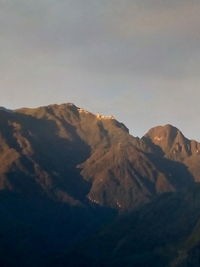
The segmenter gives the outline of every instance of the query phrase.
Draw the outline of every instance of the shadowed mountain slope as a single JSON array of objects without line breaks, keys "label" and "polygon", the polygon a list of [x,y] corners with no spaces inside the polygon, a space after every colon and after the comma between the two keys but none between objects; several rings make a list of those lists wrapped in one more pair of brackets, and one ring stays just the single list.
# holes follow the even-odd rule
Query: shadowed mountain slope
[{"label": "shadowed mountain slope", "polygon": [[200,263],[200,239],[199,235],[200,229],[200,186],[197,184],[190,187],[183,192],[166,193],[154,198],[152,202],[147,204],[131,213],[124,214],[120,217],[116,218],[112,223],[103,227],[92,237],[86,240],[77,247],[70,253],[58,261],[59,266],[80,266],[84,263],[88,266],[121,266],[148,267],[152,266],[159,267],[198,267]]}]

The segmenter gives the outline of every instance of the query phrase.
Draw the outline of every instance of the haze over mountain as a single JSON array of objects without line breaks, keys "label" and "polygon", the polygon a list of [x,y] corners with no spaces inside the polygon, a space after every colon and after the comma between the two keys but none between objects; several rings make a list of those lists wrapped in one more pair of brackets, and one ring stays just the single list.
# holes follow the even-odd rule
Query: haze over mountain
[{"label": "haze over mountain", "polygon": [[[165,246],[174,244],[181,239],[186,240],[192,231],[200,216],[197,204],[199,197],[195,192],[196,200],[193,191],[198,192],[200,177],[200,143],[187,139],[176,127],[169,125],[154,127],[140,139],[129,134],[128,128],[113,117],[93,114],[70,103],[58,105],[51,105],[32,109],[24,108],[11,111],[0,107],[0,190],[1,246],[2,262],[7,266],[28,266],[49,266],[55,261],[57,265],[66,266],[82,266],[73,250],[78,251],[85,257],[85,266],[91,266],[96,264],[95,256],[99,261],[100,266],[110,266],[108,262],[121,266],[125,259],[129,262],[127,266],[149,266],[150,262],[157,262],[158,266],[164,266],[162,262],[168,263],[176,260],[176,251],[173,247],[173,253],[167,251],[169,258],[165,260]],[[163,219],[168,216],[168,228],[164,231]],[[120,235],[113,239],[113,245],[109,246],[110,235]],[[112,257],[105,255],[106,249],[117,259],[115,264]],[[152,240],[154,248],[162,252],[157,253],[150,249]],[[150,257],[142,263],[142,258],[149,253]],[[182,222],[180,218],[184,218],[184,212],[188,216],[186,221]],[[132,265],[135,260],[138,252],[138,265]],[[165,240],[162,244],[156,241],[159,237]],[[100,242],[101,250],[97,256],[98,242]],[[103,226],[107,225],[105,232],[100,232]],[[149,236],[145,246],[145,235]],[[92,237],[97,231],[97,238]],[[86,244],[84,251],[81,244]],[[183,262],[178,257],[176,262]],[[152,229],[151,223],[156,224]],[[134,247],[131,242],[136,242]],[[139,245],[140,251],[136,251]]]}]

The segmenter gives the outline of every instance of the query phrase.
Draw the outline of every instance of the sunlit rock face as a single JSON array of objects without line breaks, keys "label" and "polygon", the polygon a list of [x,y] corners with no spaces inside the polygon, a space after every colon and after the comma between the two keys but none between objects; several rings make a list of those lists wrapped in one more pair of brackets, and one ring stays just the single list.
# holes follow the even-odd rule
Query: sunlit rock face
[{"label": "sunlit rock face", "polygon": [[173,161],[183,163],[187,167],[189,171],[192,175],[195,181],[200,182],[200,168],[199,164],[200,160],[200,143],[196,142],[197,141],[187,139],[182,133],[181,131],[174,127],[170,125],[166,125],[164,126],[160,126],[152,128],[143,138],[149,141],[156,146],[160,148],[165,157]]}]

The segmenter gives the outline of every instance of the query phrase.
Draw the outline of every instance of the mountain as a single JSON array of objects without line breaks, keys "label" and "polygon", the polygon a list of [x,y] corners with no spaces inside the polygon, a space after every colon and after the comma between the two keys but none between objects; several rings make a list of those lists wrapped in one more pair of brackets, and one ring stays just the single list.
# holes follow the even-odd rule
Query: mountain
[{"label": "mountain", "polygon": [[193,176],[195,181],[198,182],[200,181],[200,167],[199,163],[200,151],[200,143],[196,142],[197,141],[187,139],[181,132],[181,131],[174,127],[170,125],[163,126],[165,127],[159,126],[151,129],[145,136],[151,143],[160,148],[165,157],[169,159],[183,163],[188,169]]},{"label": "mountain", "polygon": [[200,187],[198,183],[197,185],[190,186],[185,192],[167,193],[157,197],[151,202],[146,204],[142,207],[132,212],[119,217],[109,224],[103,227],[91,237],[86,240],[60,260],[59,264],[62,266],[81,266],[85,263],[89,263],[88,266],[128,266],[147,267],[151,266],[160,267],[196,267],[200,266],[200,198]]},{"label": "mountain", "polygon": [[[147,201],[153,196],[158,193],[178,190],[194,182],[198,178],[199,158],[198,152],[193,156],[195,165],[190,164],[191,152],[188,148],[189,140],[183,138],[180,132],[175,138],[172,133],[176,129],[167,125],[162,131],[166,133],[161,149],[166,147],[166,151],[158,151],[158,145],[153,135],[160,134],[160,128],[152,130],[142,139],[136,138],[130,135],[127,128],[112,117],[96,115],[79,108],[72,104],[65,104],[29,109],[25,108],[17,110],[11,113],[6,110],[1,110],[0,131],[1,137],[0,141],[1,153],[0,188],[27,194],[44,194],[68,203],[79,205],[86,201],[102,206],[118,209],[131,209]],[[172,147],[168,135],[168,130],[172,134],[173,146],[177,146],[177,140],[183,142],[188,152],[187,157],[171,156],[171,152],[167,150],[167,146]],[[199,148],[199,144],[191,142],[191,147]],[[185,155],[186,149],[177,154]],[[188,165],[191,165],[191,172],[188,171]]]},{"label": "mountain", "polygon": [[[192,236],[192,226],[198,218],[190,218],[193,211],[198,215],[197,208],[193,209],[192,201],[189,196],[191,188],[196,188],[200,179],[200,146],[198,142],[189,140],[176,128],[170,125],[154,127],[141,138],[130,135],[127,127],[122,123],[117,121],[114,117],[91,113],[70,103],[58,105],[52,105],[36,108],[25,108],[14,110],[0,109],[0,239],[1,263],[8,267],[17,265],[26,266],[49,266],[53,259],[62,265],[66,260],[64,255],[74,255],[73,248],[79,247],[84,259],[84,255],[81,244],[87,242],[84,266],[92,264],[93,260],[88,255],[92,247],[90,240],[96,240],[93,236],[96,232],[96,239],[100,235],[99,242],[106,243],[100,240],[102,236],[101,227],[106,226],[105,241],[112,231],[117,232],[121,235],[112,246],[108,245],[109,250],[112,255],[119,249],[122,256],[119,260],[120,265],[124,255],[121,237],[122,235],[127,248],[134,240],[137,233],[136,244],[141,247],[140,254],[147,253],[145,247],[148,243],[145,238],[152,239],[161,234],[156,229],[164,230],[164,220],[159,221],[158,217],[168,218],[169,231],[175,241],[181,236],[189,239],[189,232]],[[189,216],[186,227],[176,233],[180,221],[175,212],[184,218],[184,212],[188,212]],[[173,207],[172,214],[163,214],[160,210],[167,211]],[[167,244],[171,245],[172,240],[165,237]],[[126,216],[130,216],[131,223],[126,223]],[[187,207],[180,206],[182,198]],[[160,243],[155,242],[155,248],[159,249]],[[184,252],[189,254],[192,246]],[[150,256],[155,257],[151,249]],[[73,256],[69,256],[69,260],[74,260]],[[133,235],[129,237],[130,228]],[[155,228],[148,227],[153,223]],[[104,258],[112,262],[112,258]],[[138,220],[138,216],[145,219]],[[94,242],[94,256],[96,241]],[[131,248],[130,253],[136,251]],[[170,260],[175,259],[170,255]]]}]

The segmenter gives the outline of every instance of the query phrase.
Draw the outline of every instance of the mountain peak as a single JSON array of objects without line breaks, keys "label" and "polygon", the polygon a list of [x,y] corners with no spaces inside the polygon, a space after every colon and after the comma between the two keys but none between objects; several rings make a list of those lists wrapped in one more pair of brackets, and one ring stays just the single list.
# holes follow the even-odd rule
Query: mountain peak
[{"label": "mountain peak", "polygon": [[182,139],[186,139],[180,130],[173,126],[169,124],[162,126],[157,126],[153,128],[151,128],[145,136],[146,137],[150,138],[153,143],[158,144],[165,142],[166,142],[169,144],[173,143],[174,141],[178,136]]},{"label": "mountain peak", "polygon": [[186,138],[180,130],[173,126],[169,124],[168,124],[164,126],[158,126],[151,129],[148,132],[145,136],[145,138],[149,140],[155,145],[161,148],[164,153],[166,157],[171,158],[175,160],[182,160],[193,154],[199,149],[195,148],[198,147],[197,142],[193,142]]}]

